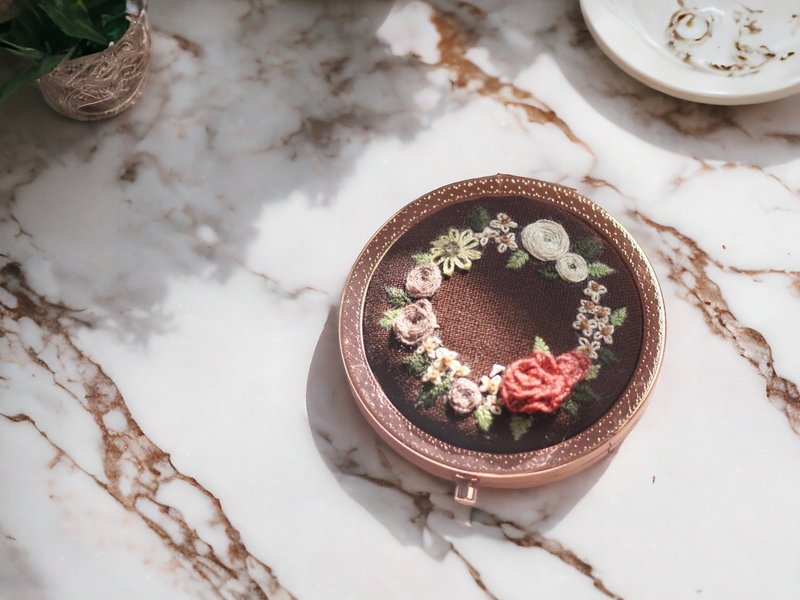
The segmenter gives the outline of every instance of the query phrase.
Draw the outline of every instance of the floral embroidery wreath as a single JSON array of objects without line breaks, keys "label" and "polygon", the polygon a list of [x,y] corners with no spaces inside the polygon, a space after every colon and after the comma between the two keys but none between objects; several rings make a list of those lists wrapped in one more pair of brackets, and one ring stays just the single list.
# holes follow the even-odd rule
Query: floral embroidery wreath
[{"label": "floral embroidery wreath", "polygon": [[[520,231],[521,250],[514,230],[520,226],[508,215],[500,212],[493,220],[485,209],[477,208],[470,218],[471,229],[450,228],[447,233],[432,241],[428,252],[412,255],[415,265],[407,274],[404,287],[386,287],[386,293],[391,309],[384,312],[379,325],[391,330],[399,342],[413,350],[403,361],[423,383],[416,405],[429,408],[445,397],[456,416],[473,415],[479,429],[488,433],[497,417],[505,410],[512,413],[510,427],[513,438],[518,441],[527,433],[536,414],[553,414],[560,410],[575,418],[581,405],[599,399],[588,382],[599,377],[602,365],[618,360],[610,349],[615,331],[626,321],[627,307],[612,309],[600,303],[608,290],[596,280],[614,273],[614,269],[597,260],[604,248],[599,238],[585,238],[572,245],[563,225],[544,218],[526,226]],[[532,257],[545,264],[536,274],[552,282],[560,279],[571,284],[587,281],[573,326],[578,336],[578,345],[573,349],[556,356],[541,337],[534,338],[532,354],[505,366],[497,364],[477,381],[470,379],[471,369],[459,360],[458,353],[446,347],[436,332],[439,327],[431,300],[443,283],[443,275],[449,278],[459,271],[467,272],[490,244],[494,244],[498,253],[510,253],[505,268],[521,270]]]}]

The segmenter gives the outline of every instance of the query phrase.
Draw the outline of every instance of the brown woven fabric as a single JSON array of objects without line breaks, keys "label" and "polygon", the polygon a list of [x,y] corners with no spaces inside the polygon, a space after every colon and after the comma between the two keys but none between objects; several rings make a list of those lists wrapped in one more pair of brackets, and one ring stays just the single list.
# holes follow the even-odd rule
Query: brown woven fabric
[{"label": "brown woven fabric", "polygon": [[[636,367],[642,339],[642,315],[637,288],[626,266],[611,244],[584,222],[544,200],[506,197],[481,199],[450,205],[415,225],[393,245],[375,271],[366,296],[363,333],[369,365],[388,397],[403,415],[422,430],[453,445],[477,451],[507,453],[529,451],[553,445],[579,433],[598,420],[623,392]],[[584,237],[599,237],[606,245],[599,259],[617,272],[599,280],[609,290],[600,303],[614,309],[627,306],[628,319],[615,333],[612,348],[619,361],[602,367],[599,377],[590,383],[600,400],[580,404],[576,417],[559,410],[556,414],[536,416],[530,431],[518,441],[513,440],[509,426],[510,414],[504,410],[486,434],[478,429],[473,416],[458,417],[442,398],[429,408],[415,406],[422,383],[402,362],[411,350],[395,340],[393,334],[377,325],[388,305],[385,286],[403,287],[406,275],[414,265],[411,255],[428,251],[432,241],[452,227],[467,229],[469,216],[478,205],[484,207],[493,215],[504,211],[518,223],[517,242],[522,227],[539,219],[550,219],[563,224],[573,244]],[[505,268],[511,251],[500,255],[491,241],[468,273],[458,271],[446,281],[431,300],[440,325],[439,333],[445,346],[459,353],[460,359],[472,369],[471,379],[476,382],[497,363],[504,365],[530,355],[535,337],[543,337],[555,355],[577,348],[579,334],[572,326],[587,283],[568,283],[560,279],[546,281],[536,273],[546,265],[532,257],[520,271]]]}]

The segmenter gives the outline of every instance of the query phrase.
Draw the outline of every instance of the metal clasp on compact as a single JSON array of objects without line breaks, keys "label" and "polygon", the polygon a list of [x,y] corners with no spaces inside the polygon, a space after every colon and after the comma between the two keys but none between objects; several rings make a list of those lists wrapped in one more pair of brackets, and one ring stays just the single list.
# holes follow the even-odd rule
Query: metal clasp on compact
[{"label": "metal clasp on compact", "polygon": [[472,506],[476,503],[478,490],[478,478],[459,474],[455,474],[455,482],[454,499],[457,503],[468,506]]}]

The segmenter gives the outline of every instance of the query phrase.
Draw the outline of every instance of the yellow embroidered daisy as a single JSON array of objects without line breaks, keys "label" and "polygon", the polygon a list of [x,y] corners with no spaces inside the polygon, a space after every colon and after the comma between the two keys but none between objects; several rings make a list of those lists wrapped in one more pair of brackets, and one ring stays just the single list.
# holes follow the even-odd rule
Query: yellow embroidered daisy
[{"label": "yellow embroidered daisy", "polygon": [[446,235],[441,236],[431,243],[431,254],[436,264],[442,265],[443,273],[449,277],[454,273],[455,266],[464,271],[469,271],[473,261],[481,258],[481,252],[475,249],[479,244],[479,240],[475,238],[472,230],[466,230],[460,231],[452,227]]}]

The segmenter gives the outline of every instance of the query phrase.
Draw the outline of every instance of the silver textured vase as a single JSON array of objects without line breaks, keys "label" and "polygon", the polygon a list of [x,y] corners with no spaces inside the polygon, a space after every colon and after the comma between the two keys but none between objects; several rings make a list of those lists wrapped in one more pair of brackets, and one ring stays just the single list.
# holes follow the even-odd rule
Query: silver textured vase
[{"label": "silver textured vase", "polygon": [[146,11],[143,7],[139,14],[129,16],[130,26],[120,40],[101,52],[65,61],[55,69],[38,80],[38,85],[47,104],[55,111],[70,118],[82,121],[94,121],[113,117],[133,106],[140,97],[147,79],[150,55],[150,39]]}]

